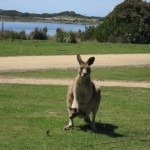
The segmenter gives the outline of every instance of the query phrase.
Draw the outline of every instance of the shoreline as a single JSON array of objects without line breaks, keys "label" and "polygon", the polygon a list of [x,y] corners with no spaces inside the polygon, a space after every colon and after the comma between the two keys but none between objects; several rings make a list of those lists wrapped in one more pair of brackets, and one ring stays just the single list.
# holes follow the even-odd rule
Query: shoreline
[{"label": "shoreline", "polygon": [[72,24],[83,25],[87,24],[85,25],[93,25],[93,26],[97,25],[101,23],[100,21],[95,21],[97,22],[93,21],[85,20],[86,21],[80,20],[82,21],[67,20],[63,19],[61,20],[47,19],[10,19],[12,18],[4,19],[0,18],[0,22],[32,22],[37,23],[35,22],[40,23],[49,23],[64,24]]}]

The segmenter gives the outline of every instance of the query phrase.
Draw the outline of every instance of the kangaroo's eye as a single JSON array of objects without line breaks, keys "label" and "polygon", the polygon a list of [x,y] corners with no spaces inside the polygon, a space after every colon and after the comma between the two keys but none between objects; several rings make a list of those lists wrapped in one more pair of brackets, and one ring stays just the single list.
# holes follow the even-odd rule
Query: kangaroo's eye
[{"label": "kangaroo's eye", "polygon": [[80,67],[80,71],[84,70],[82,69],[84,68]]},{"label": "kangaroo's eye", "polygon": [[87,72],[90,72],[90,68],[87,68]]}]

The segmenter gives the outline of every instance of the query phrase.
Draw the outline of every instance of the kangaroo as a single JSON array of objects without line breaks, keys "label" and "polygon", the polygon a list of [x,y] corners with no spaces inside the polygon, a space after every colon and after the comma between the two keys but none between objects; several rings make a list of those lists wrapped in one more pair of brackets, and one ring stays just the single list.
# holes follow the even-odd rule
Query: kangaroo
[{"label": "kangaroo", "polygon": [[[91,72],[91,70],[90,66],[94,63],[95,59],[95,57],[91,57],[85,62],[84,62],[79,54],[78,53],[77,58],[79,65],[78,74],[74,82],[71,86],[69,86],[67,94],[67,105],[69,113],[69,123],[64,129],[64,130],[68,130],[71,128],[73,128],[74,124],[73,119],[77,116],[81,118],[84,118],[84,120],[86,123],[90,123],[91,128],[93,132],[96,132],[97,130],[95,124],[96,113],[97,113],[100,103],[101,97],[101,93],[100,88],[97,88],[91,80],[90,76]],[[92,121],[90,120],[90,116],[89,116],[92,111]]]}]

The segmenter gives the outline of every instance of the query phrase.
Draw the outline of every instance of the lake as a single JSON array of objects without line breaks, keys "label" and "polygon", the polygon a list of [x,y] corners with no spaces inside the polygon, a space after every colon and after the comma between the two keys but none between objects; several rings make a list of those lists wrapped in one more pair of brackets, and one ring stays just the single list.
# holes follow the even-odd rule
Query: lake
[{"label": "lake", "polygon": [[[25,34],[30,34],[31,32],[35,30],[35,28],[39,28],[41,29],[45,27],[49,28],[48,29],[48,35],[51,35],[52,36],[56,34],[56,29],[59,28],[60,28],[67,31],[79,31],[77,30],[85,31],[85,25],[77,24],[63,24],[53,23],[49,23],[33,22],[3,22],[3,29],[6,30],[15,31],[17,32],[24,31],[27,33]],[[0,21],[0,30],[2,30],[2,21]],[[86,25],[87,28],[90,25]]]}]

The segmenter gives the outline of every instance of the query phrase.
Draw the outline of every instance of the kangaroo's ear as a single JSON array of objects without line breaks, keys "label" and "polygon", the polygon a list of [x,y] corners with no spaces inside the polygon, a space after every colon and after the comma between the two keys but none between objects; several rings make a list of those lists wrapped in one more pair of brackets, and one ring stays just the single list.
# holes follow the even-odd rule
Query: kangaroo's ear
[{"label": "kangaroo's ear", "polygon": [[84,62],[81,57],[79,53],[77,56],[77,59],[80,65],[84,63]]},{"label": "kangaroo's ear", "polygon": [[95,59],[95,57],[91,57],[85,62],[89,65],[92,65],[94,63]]}]

